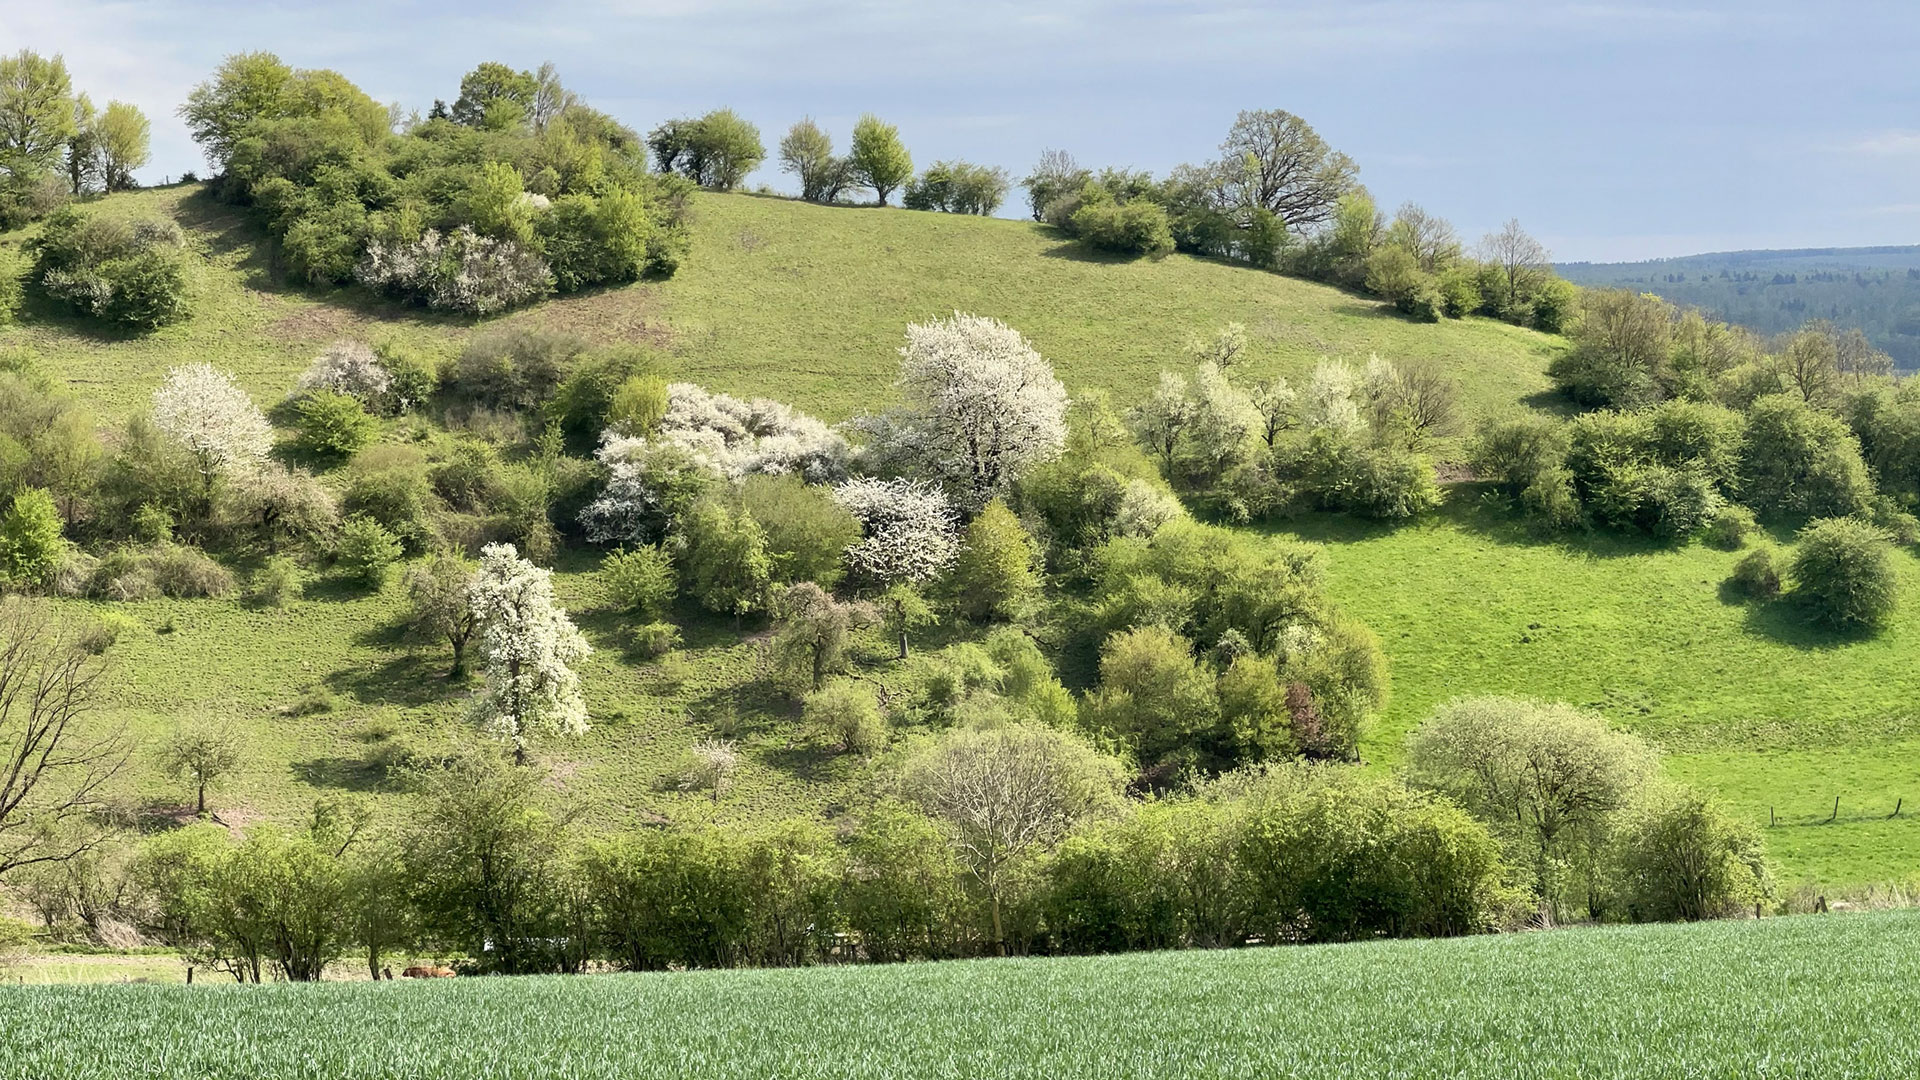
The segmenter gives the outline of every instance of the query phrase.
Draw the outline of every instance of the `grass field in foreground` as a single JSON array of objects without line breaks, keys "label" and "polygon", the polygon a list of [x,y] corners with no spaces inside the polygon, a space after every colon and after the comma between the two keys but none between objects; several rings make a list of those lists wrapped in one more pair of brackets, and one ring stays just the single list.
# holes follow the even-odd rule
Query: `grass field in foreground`
[{"label": "grass field in foreground", "polygon": [[1897,1078],[1920,1073],[1920,911],[1318,947],[898,966],[264,987],[88,987],[0,989],[0,1076],[71,1080],[135,1076],[205,1080],[690,1077],[1125,1080],[1129,1078],[1582,1078],[1712,1077]]}]

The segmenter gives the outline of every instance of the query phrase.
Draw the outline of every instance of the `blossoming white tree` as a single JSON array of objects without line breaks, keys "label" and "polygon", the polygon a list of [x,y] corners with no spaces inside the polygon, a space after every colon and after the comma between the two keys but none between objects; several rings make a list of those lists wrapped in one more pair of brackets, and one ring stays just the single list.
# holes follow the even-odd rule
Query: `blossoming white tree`
[{"label": "blossoming white tree", "polygon": [[524,764],[528,742],[537,735],[578,735],[588,730],[588,718],[574,666],[591,654],[589,645],[553,596],[550,572],[522,559],[512,544],[494,544],[483,548],[480,565],[468,595],[480,632],[485,669],[485,687],[475,706],[474,719],[489,734],[512,742],[516,761]]},{"label": "blossoming white tree", "polygon": [[754,473],[797,473],[810,483],[832,482],[844,475],[848,446],[845,437],[817,418],[801,412],[784,403],[764,398],[743,399],[712,392],[689,382],[668,385],[668,407],[659,427],[657,438],[683,445],[721,474],[734,479]]},{"label": "blossoming white tree", "polygon": [[847,549],[846,560],[857,575],[885,584],[925,582],[945,571],[956,560],[959,544],[955,511],[944,493],[932,484],[901,479],[885,480],[863,476],[835,487],[834,500],[862,523],[865,537]]},{"label": "blossoming white tree", "polygon": [[976,508],[1002,494],[1030,467],[1055,458],[1065,446],[1068,395],[1049,364],[1020,333],[995,319],[957,312],[951,318],[909,325],[897,384],[905,400],[903,409],[868,425],[883,456],[905,463],[912,471],[942,481],[957,496]]},{"label": "blossoming white tree", "polygon": [[194,457],[205,482],[204,495],[210,503],[215,480],[224,475],[236,475],[258,468],[266,459],[272,446],[272,429],[266,418],[229,374],[203,363],[172,368],[154,395],[151,416],[156,427],[185,446]]}]

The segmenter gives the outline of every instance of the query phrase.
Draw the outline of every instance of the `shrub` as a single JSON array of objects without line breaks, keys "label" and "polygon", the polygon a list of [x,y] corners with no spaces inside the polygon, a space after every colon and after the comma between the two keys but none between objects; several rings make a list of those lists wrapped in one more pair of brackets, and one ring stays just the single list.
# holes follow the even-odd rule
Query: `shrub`
[{"label": "shrub", "polygon": [[384,587],[393,567],[403,554],[402,544],[396,536],[377,521],[365,516],[353,516],[343,524],[336,541],[335,559],[349,577],[374,590]]},{"label": "shrub", "polygon": [[1568,439],[1563,426],[1550,418],[1530,415],[1486,422],[1472,445],[1471,462],[1478,478],[1500,485],[1508,494],[1517,496],[1548,471],[1563,466],[1568,448]]},{"label": "shrub", "polygon": [[438,531],[437,516],[440,509],[424,457],[413,447],[380,444],[366,448],[351,464],[341,510],[344,515],[370,518],[384,527],[416,554],[431,547]]},{"label": "shrub", "polygon": [[474,315],[491,315],[547,295],[554,287],[554,277],[545,259],[512,240],[480,235],[464,224],[446,235],[430,228],[415,240],[374,237],[354,269],[354,277],[365,285],[435,309]]},{"label": "shrub", "polygon": [[14,495],[7,513],[0,520],[0,582],[34,586],[46,584],[58,565],[65,547],[60,516],[51,495],[42,488],[27,488]]},{"label": "shrub", "polygon": [[1873,489],[1856,439],[1841,420],[1816,410],[1794,395],[1776,394],[1758,399],[1751,408],[1741,459],[1741,489],[1745,502],[1762,516],[1843,516],[1867,510]]},{"label": "shrub", "polygon": [[1813,522],[1802,530],[1792,562],[1793,596],[1805,604],[1814,620],[1839,629],[1874,628],[1884,623],[1897,603],[1898,578],[1890,556],[1891,546],[1887,535],[1867,522],[1849,518],[1831,518]]},{"label": "shrub", "polygon": [[235,588],[234,575],[196,547],[169,543],[154,546],[146,551],[141,559],[146,577],[161,594],[176,598],[217,598],[230,594]]},{"label": "shrub", "polygon": [[573,370],[576,360],[586,348],[585,340],[563,332],[517,327],[477,335],[471,339],[445,377],[446,388],[463,397],[491,407],[518,410],[532,409],[551,398]]},{"label": "shrub", "polygon": [[328,390],[310,392],[295,405],[297,435],[296,444],[303,452],[319,456],[342,458],[352,456],[374,439],[379,426],[356,397]]},{"label": "shrub", "polygon": [[1752,825],[1736,820],[1707,799],[1685,789],[1661,785],[1629,811],[1615,833],[1610,853],[1615,903],[1631,921],[1689,921],[1737,916],[1772,895],[1772,879],[1759,833]]},{"label": "shrub", "polygon": [[350,396],[369,408],[379,408],[393,390],[394,377],[375,350],[365,343],[342,339],[331,344],[317,356],[296,383],[296,394],[327,392]]},{"label": "shrub", "polygon": [[659,659],[680,646],[682,638],[679,628],[670,622],[656,621],[639,625],[633,632],[633,649],[640,655],[649,659]]},{"label": "shrub", "polygon": [[1005,503],[997,499],[989,503],[969,525],[948,581],[958,610],[967,617],[978,620],[1021,618],[1038,598],[1041,583],[1038,568],[1039,551],[1032,538]]},{"label": "shrub", "polygon": [[1091,184],[1083,194],[1080,208],[1071,217],[1071,231],[1096,248],[1127,254],[1160,257],[1173,252],[1175,244],[1166,210],[1160,205],[1141,199],[1118,204],[1101,188]]},{"label": "shrub", "polygon": [[767,554],[773,561],[773,580],[782,583],[810,581],[830,588],[845,575],[845,551],[863,538],[859,520],[833,500],[831,489],[805,484],[799,476],[754,474],[743,479],[738,489],[740,504],[765,533]]},{"label": "shrub", "polygon": [[722,499],[710,498],[698,502],[680,523],[684,540],[679,553],[689,594],[710,611],[738,616],[764,610],[770,598],[772,563],[766,551],[764,532],[751,516],[733,511]]},{"label": "shrub", "polygon": [[1756,519],[1750,510],[1737,504],[1724,504],[1714,515],[1707,525],[1704,538],[1708,544],[1722,550],[1732,551],[1742,549],[1758,530]]},{"label": "shrub", "polygon": [[683,791],[712,791],[715,802],[723,795],[739,763],[739,754],[736,744],[730,740],[704,739],[694,744],[680,773],[679,788]]},{"label": "shrub", "polygon": [[120,612],[110,610],[101,612],[87,622],[79,633],[76,642],[86,652],[96,655],[102,654],[118,642],[144,629],[138,621]]},{"label": "shrub", "polygon": [[1778,597],[1781,591],[1781,578],[1772,552],[1764,547],[1755,549],[1739,560],[1727,582],[1728,587],[1739,595],[1755,600],[1770,601]]},{"label": "shrub", "polygon": [[609,597],[618,608],[636,613],[650,619],[658,619],[670,609],[677,590],[677,584],[671,556],[657,545],[613,553],[603,560],[600,573]]},{"label": "shrub", "polygon": [[37,256],[36,269],[43,290],[85,316],[142,329],[151,329],[181,320],[189,314],[185,261],[178,227],[163,221],[131,223],[69,208],[51,216],[32,245]]},{"label": "shrub", "polygon": [[847,752],[868,755],[884,747],[887,740],[887,728],[872,692],[854,680],[842,678],[832,680],[806,696],[803,708],[803,720],[809,728]]},{"label": "shrub", "polygon": [[1099,689],[1086,701],[1090,725],[1121,739],[1134,748],[1143,764],[1152,765],[1183,751],[1192,752],[1218,723],[1219,707],[1213,679],[1196,663],[1189,640],[1155,625],[1112,634],[1101,647]]},{"label": "shrub", "polygon": [[324,714],[333,712],[337,706],[337,700],[334,694],[324,686],[317,684],[309,688],[285,708],[287,715],[298,717]]},{"label": "shrub", "polygon": [[283,607],[301,597],[303,589],[302,575],[297,564],[287,556],[272,556],[253,575],[249,585],[248,598],[256,604],[268,607]]}]

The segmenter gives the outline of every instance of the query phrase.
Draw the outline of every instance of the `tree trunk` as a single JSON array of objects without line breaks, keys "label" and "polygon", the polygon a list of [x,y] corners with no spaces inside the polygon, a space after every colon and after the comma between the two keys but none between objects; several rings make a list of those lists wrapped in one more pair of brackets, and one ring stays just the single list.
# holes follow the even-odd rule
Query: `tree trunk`
[{"label": "tree trunk", "polygon": [[899,635],[899,648],[898,659],[903,661],[909,658],[909,648],[908,635],[903,629]]},{"label": "tree trunk", "polygon": [[197,797],[196,816],[204,816],[206,813],[206,784],[204,780],[198,784],[197,791]]}]

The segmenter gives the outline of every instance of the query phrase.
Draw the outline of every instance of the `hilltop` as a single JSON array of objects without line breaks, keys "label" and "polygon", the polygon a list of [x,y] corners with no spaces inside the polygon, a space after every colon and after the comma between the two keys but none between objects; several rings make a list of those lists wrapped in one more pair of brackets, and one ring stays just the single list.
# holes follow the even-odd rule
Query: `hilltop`
[{"label": "hilltop", "polygon": [[[1544,374],[1562,339],[1482,318],[1413,324],[1382,303],[1320,284],[1186,255],[1127,261],[1099,257],[1038,223],[701,193],[692,200],[690,255],[672,278],[563,297],[486,322],[426,314],[352,290],[309,290],[284,286],[270,246],[240,211],[184,185],[108,197],[100,212],[174,218],[200,256],[192,319],[142,336],[104,333],[39,305],[0,344],[28,344],[111,425],[141,409],[170,366],[204,359],[234,371],[263,407],[281,400],[318,350],[337,339],[396,340],[447,359],[472,335],[504,324],[566,329],[600,342],[646,340],[670,358],[674,375],[720,391],[776,397],[835,421],[888,404],[904,325],[958,309],[999,317],[1029,336],[1071,391],[1104,388],[1123,406],[1149,389],[1161,368],[1186,365],[1187,342],[1233,320],[1249,328],[1248,372],[1302,375],[1322,358],[1433,363],[1457,379],[1467,418],[1564,406]],[[1721,794],[1743,818],[1784,823],[1767,836],[1789,879],[1844,886],[1900,876],[1920,849],[1911,817],[1889,818],[1896,800],[1920,791],[1902,765],[1920,745],[1911,703],[1920,691],[1920,616],[1911,605],[1873,641],[1835,643],[1721,600],[1717,588],[1737,555],[1602,534],[1542,542],[1483,505],[1478,487],[1455,484],[1442,512],[1397,528],[1313,513],[1269,528],[1324,545],[1332,597],[1380,635],[1392,667],[1393,697],[1361,744],[1369,762],[1393,765],[1406,732],[1440,701],[1465,693],[1515,693],[1587,704],[1666,747],[1672,772]],[[197,714],[228,718],[248,733],[248,761],[224,798],[235,821],[297,814],[324,790],[375,788],[368,762],[384,742],[459,726],[464,704],[441,680],[441,651],[409,647],[398,631],[399,587],[371,596],[321,585],[286,610],[258,610],[237,601],[155,600],[119,605],[145,628],[116,647],[105,712],[149,737]],[[604,609],[591,555],[567,555],[555,584],[597,651],[582,672],[595,730],[560,751],[557,775],[609,819],[704,818],[759,820],[797,811],[830,814],[858,794],[860,766],[807,745],[794,709],[755,680],[759,644],[726,621],[683,613],[688,646],[667,664],[642,664],[625,651],[626,618]],[[716,732],[739,738],[748,759],[726,801],[672,791],[668,776],[696,739]],[[134,781],[157,798],[178,793],[143,760]],[[1920,566],[1905,552],[1895,556],[1911,594]],[[885,680],[885,642],[861,644]]]}]

